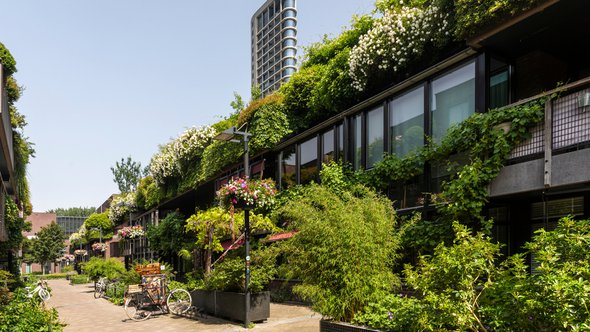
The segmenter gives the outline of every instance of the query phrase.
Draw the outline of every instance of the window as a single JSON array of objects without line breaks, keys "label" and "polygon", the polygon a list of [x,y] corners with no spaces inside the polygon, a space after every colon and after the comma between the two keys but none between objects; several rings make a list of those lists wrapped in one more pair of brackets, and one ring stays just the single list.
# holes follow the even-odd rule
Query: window
[{"label": "window", "polygon": [[389,106],[390,121],[391,141],[391,153],[395,153],[397,156],[401,157],[413,150],[424,145],[424,87],[419,87],[393,99]]},{"label": "window", "polygon": [[317,179],[318,175],[318,165],[317,160],[318,156],[317,145],[317,136],[300,144],[300,158],[301,162],[300,171],[300,184],[305,184]]},{"label": "window", "polygon": [[464,120],[469,116],[474,113],[475,107],[475,62],[470,63],[432,81],[430,101],[431,103],[432,137],[435,142],[440,142],[445,133],[451,126]]},{"label": "window", "polygon": [[332,129],[322,134],[322,163],[327,163],[335,159],[334,142],[334,130]]},{"label": "window", "polygon": [[492,57],[491,56],[489,67],[490,72],[489,77],[489,108],[498,108],[509,104],[510,95],[509,92],[509,65],[505,62]]},{"label": "window", "polygon": [[296,179],[296,159],[295,146],[291,146],[282,152],[281,167],[281,189],[285,189],[297,184]]},{"label": "window", "polygon": [[379,105],[379,107],[367,112],[367,147],[366,152],[367,168],[373,167],[375,163],[381,160],[383,156],[384,148],[383,140],[384,134],[384,118],[383,107]]},{"label": "window", "polygon": [[355,116],[353,120],[354,134],[353,147],[353,151],[354,155],[353,160],[354,169],[356,170],[361,169],[362,161],[362,114],[358,114],[360,115]]},{"label": "window", "polygon": [[344,126],[345,125],[341,124],[337,126],[337,130],[338,140],[337,139],[338,147],[338,154],[337,158],[342,161],[344,160]]}]

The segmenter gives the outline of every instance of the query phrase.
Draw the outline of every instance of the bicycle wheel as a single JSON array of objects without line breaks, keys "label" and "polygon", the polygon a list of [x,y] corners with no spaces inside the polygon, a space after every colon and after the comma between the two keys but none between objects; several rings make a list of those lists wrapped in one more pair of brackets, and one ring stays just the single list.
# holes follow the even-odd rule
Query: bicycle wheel
[{"label": "bicycle wheel", "polygon": [[166,303],[169,310],[171,313],[178,315],[182,314],[188,311],[192,305],[192,300],[191,296],[189,292],[183,289],[175,289],[168,295]]},{"label": "bicycle wheel", "polygon": [[95,288],[94,294],[94,298],[97,299],[103,297],[105,292],[105,286],[104,288],[103,284],[97,284]]},{"label": "bicycle wheel", "polygon": [[49,300],[51,296],[48,290],[44,289],[40,289],[38,293],[42,301],[47,301]]},{"label": "bicycle wheel", "polygon": [[135,321],[143,321],[147,319],[151,316],[151,311],[145,309],[139,300],[139,296],[131,296],[125,299],[124,308],[127,316],[131,319]]}]

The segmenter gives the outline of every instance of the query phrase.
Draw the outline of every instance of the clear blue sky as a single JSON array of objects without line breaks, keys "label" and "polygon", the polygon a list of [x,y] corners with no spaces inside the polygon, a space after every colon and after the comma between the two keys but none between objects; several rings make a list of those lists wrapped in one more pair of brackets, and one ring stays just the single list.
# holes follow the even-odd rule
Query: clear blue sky
[{"label": "clear blue sky", "polygon": [[[214,123],[231,111],[234,90],[247,99],[250,93],[250,18],[264,0],[164,1],[142,0],[110,0],[92,1],[66,0],[44,1],[2,1],[0,39],[16,59],[18,71],[15,77],[26,90],[16,106],[29,120],[25,134],[35,143],[36,155],[28,169],[34,212],[60,207],[97,206],[117,190],[110,169],[120,158],[129,156],[146,166],[160,144],[164,144],[188,127]],[[324,34],[335,36],[349,23],[353,14],[370,13],[375,0],[298,0],[298,33],[299,55],[303,54],[301,47],[320,40]]]}]

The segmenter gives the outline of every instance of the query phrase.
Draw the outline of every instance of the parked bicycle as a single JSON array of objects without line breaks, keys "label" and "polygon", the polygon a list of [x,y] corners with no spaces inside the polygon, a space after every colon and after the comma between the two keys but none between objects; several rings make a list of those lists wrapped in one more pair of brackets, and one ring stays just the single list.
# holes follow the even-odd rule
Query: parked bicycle
[{"label": "parked bicycle", "polygon": [[130,319],[137,321],[142,321],[147,319],[154,313],[166,313],[170,312],[179,315],[185,313],[190,309],[192,300],[189,292],[183,289],[175,289],[169,292],[166,276],[163,274],[144,276],[144,283],[137,285],[130,285],[125,298],[124,308],[127,315]]},{"label": "parked bicycle", "polygon": [[35,297],[35,295],[38,295],[40,299],[44,302],[49,300],[51,296],[49,290],[48,292],[48,288],[47,281],[43,280],[39,280],[36,287],[35,288],[31,290],[32,287],[25,287],[26,292],[27,292],[26,296],[31,299]]},{"label": "parked bicycle", "polygon": [[103,296],[106,291],[107,284],[108,282],[107,278],[103,277],[101,277],[95,282],[94,289],[94,298],[97,299]]}]

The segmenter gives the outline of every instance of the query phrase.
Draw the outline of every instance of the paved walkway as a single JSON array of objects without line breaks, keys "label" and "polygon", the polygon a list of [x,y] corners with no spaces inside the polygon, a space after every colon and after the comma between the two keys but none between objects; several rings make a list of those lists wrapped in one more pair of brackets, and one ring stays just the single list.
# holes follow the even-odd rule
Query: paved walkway
[{"label": "paved walkway", "polygon": [[209,316],[199,317],[197,320],[173,315],[153,315],[147,321],[137,322],[128,319],[122,306],[115,305],[104,299],[93,299],[93,284],[71,285],[65,280],[50,280],[49,285],[52,289],[52,296],[47,304],[57,309],[61,321],[69,325],[64,328],[65,332],[72,331],[93,331],[108,332],[139,331],[143,332],[156,331],[221,331],[225,332],[240,331],[278,331],[293,332],[306,331],[315,332],[319,331],[319,325],[320,315],[303,306],[277,304],[271,303],[270,311],[271,315],[269,319],[263,323],[257,323],[253,329],[245,329],[237,323]]}]

